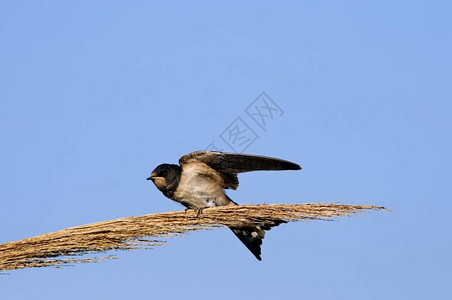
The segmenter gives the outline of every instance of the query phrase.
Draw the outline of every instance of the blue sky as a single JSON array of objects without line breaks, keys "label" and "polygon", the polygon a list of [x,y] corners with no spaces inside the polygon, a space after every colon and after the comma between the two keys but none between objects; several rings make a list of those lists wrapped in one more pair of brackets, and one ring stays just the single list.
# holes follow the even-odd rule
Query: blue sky
[{"label": "blue sky", "polygon": [[[229,298],[384,299],[411,299],[444,298],[449,292],[452,245],[450,216],[451,204],[451,55],[452,51],[450,5],[446,0],[433,3],[421,1],[329,1],[272,3],[267,1],[215,3],[207,1],[159,3],[147,1],[3,1],[0,5],[0,191],[1,205],[0,242],[12,241],[81,224],[129,216],[184,209],[166,198],[145,179],[156,164],[176,162],[183,154],[205,148],[213,141],[225,151],[232,151],[219,136],[239,116],[258,136],[245,152],[289,159],[302,165],[303,171],[246,173],[240,176],[240,189],[228,193],[237,203],[284,203],[327,202],[382,205],[393,210],[345,218],[337,222],[302,222],[283,225],[269,232],[264,240],[262,262],[258,262],[227,229],[199,232],[170,240],[170,246],[116,253],[121,259],[60,269],[27,269],[0,276],[0,290],[5,299],[59,299],[144,297],[167,298]],[[264,91],[282,110],[262,129],[246,113],[246,108]]]}]

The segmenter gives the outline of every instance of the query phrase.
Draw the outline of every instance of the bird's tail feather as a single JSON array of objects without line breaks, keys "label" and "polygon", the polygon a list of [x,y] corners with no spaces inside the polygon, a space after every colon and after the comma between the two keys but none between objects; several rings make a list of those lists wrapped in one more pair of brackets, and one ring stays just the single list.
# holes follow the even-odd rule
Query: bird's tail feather
[{"label": "bird's tail feather", "polygon": [[260,230],[256,227],[256,228],[249,227],[251,228],[237,228],[229,227],[232,231],[239,239],[252,253],[260,262],[261,258],[261,253],[262,235],[260,238],[259,234]]},{"label": "bird's tail feather", "polygon": [[[261,249],[262,241],[265,236],[265,232],[269,230],[273,227],[280,225],[282,223],[286,223],[286,221],[278,219],[272,220],[267,220],[260,223],[254,224],[245,225],[237,227],[229,227],[231,230],[239,239],[251,252],[260,262],[261,260]],[[233,201],[228,197],[234,205],[239,205]]]},{"label": "bird's tail feather", "polygon": [[253,225],[237,227],[229,227],[232,231],[239,239],[251,252],[260,262],[261,260],[261,250],[262,240],[264,239],[266,230],[268,231],[273,227],[277,226],[282,223],[286,222],[282,220],[276,220],[270,222],[262,223],[257,225]]}]

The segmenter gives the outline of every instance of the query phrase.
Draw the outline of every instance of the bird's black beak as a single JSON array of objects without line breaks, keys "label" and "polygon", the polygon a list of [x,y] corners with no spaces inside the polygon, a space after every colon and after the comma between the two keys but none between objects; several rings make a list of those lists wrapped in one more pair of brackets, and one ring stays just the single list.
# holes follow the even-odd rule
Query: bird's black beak
[{"label": "bird's black beak", "polygon": [[155,179],[151,176],[147,178],[145,179],[147,180],[151,180]]}]

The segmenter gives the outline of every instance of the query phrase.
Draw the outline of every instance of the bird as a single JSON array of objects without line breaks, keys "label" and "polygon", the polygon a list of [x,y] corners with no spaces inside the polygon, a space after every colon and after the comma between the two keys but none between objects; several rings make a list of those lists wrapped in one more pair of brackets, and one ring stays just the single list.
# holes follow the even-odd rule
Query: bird
[{"label": "bird", "polygon": [[[187,209],[192,209],[198,212],[197,217],[205,208],[232,205],[239,205],[225,194],[225,189],[237,190],[239,183],[237,174],[252,171],[300,170],[301,168],[298,164],[277,158],[246,154],[201,150],[184,155],[179,160],[179,165],[166,163],[158,165],[147,179],[153,182],[156,187],[168,198],[181,204]],[[229,227],[232,231],[260,262],[261,259],[261,245],[266,231],[286,221],[280,220],[273,220],[262,223],[245,225],[237,227]]]}]

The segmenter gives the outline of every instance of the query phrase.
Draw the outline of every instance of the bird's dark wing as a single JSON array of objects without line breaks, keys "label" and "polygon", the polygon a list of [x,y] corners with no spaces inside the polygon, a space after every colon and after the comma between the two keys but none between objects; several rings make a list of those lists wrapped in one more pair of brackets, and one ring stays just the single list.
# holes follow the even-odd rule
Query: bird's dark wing
[{"label": "bird's dark wing", "polygon": [[285,160],[275,158],[260,156],[244,154],[231,153],[208,151],[196,151],[183,156],[178,160],[182,168],[184,164],[195,162],[202,162],[218,172],[225,183],[225,188],[237,189],[238,183],[237,174],[251,171],[268,170],[298,170],[302,169],[299,165]]}]

